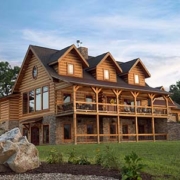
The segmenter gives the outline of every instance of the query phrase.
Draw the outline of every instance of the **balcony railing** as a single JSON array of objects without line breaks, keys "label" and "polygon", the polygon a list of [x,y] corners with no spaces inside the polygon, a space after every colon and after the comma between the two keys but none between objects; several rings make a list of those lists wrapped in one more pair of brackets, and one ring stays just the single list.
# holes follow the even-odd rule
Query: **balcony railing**
[{"label": "balcony railing", "polygon": [[70,103],[58,104],[56,110],[57,114],[65,113],[70,112],[76,111],[77,112],[88,112],[93,113],[97,112],[102,113],[108,112],[112,114],[123,114],[140,115],[150,115],[163,116],[167,116],[167,109],[166,107],[158,106],[151,107],[149,106],[141,106],[127,105],[122,104],[116,105],[118,104],[102,103],[98,103],[98,109],[96,103],[97,102],[86,102],[76,101],[75,107],[74,109],[73,104],[71,101]]}]

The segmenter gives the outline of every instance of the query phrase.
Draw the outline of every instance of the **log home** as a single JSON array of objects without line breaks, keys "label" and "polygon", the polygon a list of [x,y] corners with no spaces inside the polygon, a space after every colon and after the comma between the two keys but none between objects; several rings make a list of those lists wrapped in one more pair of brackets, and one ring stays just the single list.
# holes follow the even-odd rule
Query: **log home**
[{"label": "log home", "polygon": [[[108,52],[95,57],[88,56],[88,49],[84,47],[77,47],[72,45],[61,50],[52,49],[30,45],[23,61],[19,75],[14,85],[12,94],[6,97],[0,98],[0,127],[6,130],[19,126],[22,132],[30,141],[36,145],[42,144],[81,143],[123,142],[124,141],[145,141],[168,140],[167,122],[169,115],[171,105],[173,106],[169,97],[169,93],[159,88],[153,88],[147,85],[145,80],[150,77],[150,73],[139,58],[126,62],[119,62],[114,59],[112,55]],[[163,104],[154,103],[160,98]]]}]

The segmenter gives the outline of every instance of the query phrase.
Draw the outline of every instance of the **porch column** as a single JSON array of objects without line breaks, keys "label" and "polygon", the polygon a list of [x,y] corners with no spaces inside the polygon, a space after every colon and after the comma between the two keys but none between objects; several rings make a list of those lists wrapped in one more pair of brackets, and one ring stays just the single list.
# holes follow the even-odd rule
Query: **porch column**
[{"label": "porch column", "polygon": [[[166,101],[166,106],[167,116],[169,116],[169,103],[168,102],[169,96],[164,96],[164,98]],[[166,141],[168,139],[167,132],[166,130]],[[168,120],[167,117],[166,119]]]},{"label": "porch column", "polygon": [[99,145],[100,141],[99,130],[99,117],[98,113],[96,117],[97,123],[97,142]]},{"label": "porch column", "polygon": [[137,97],[139,94],[139,92],[133,92],[131,91],[132,96],[133,94],[134,100],[134,106],[135,114],[137,114]]},{"label": "porch column", "polygon": [[99,144],[100,143],[99,130],[99,112],[98,114],[99,110],[98,100],[98,96],[99,92],[103,89],[101,88],[95,87],[91,87],[94,92],[96,95],[96,108],[97,116],[96,114],[97,128],[97,143]]},{"label": "porch column", "polygon": [[152,117],[152,128],[153,140],[155,143],[155,130],[154,121],[154,117]]},{"label": "porch column", "polygon": [[79,86],[73,86],[73,113],[74,111],[73,116],[74,131],[74,144],[77,144],[77,122],[76,107],[76,92],[79,88]]},{"label": "porch column", "polygon": [[163,96],[164,100],[165,98],[166,103],[167,115],[169,115],[169,111],[168,100],[169,97],[167,96]]},{"label": "porch column", "polygon": [[153,99],[154,99],[155,95],[156,94],[148,94],[149,97],[151,101],[151,111],[152,111],[151,113],[153,116],[154,112]]},{"label": "porch column", "polygon": [[136,133],[136,142],[140,141],[139,140],[138,133],[138,119],[136,115],[135,119],[135,123]]},{"label": "porch column", "polygon": [[119,111],[119,95],[121,94],[122,90],[113,90],[115,89],[112,90],[116,97],[117,107],[117,113],[118,117],[117,115],[117,120],[118,132],[117,130],[118,136],[118,141],[120,144],[120,124]]},{"label": "porch column", "polygon": [[77,116],[75,112],[73,115],[73,117],[74,131],[74,143],[76,146],[77,142],[77,117],[76,119]]}]

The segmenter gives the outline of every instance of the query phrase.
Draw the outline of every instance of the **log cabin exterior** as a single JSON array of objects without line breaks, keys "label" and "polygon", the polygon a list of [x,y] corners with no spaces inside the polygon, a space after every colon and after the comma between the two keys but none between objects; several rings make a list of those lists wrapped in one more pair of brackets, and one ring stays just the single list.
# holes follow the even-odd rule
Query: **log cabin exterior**
[{"label": "log cabin exterior", "polygon": [[[19,126],[22,132],[30,141],[36,145],[42,144],[81,143],[101,143],[105,142],[142,141],[168,140],[167,122],[170,114],[170,110],[175,106],[169,97],[169,93],[159,88],[153,88],[147,85],[145,80],[150,77],[150,73],[139,58],[126,62],[119,62],[114,59],[112,55],[108,52],[95,57],[88,56],[88,49],[83,47],[78,48],[74,45],[58,50],[35,46],[30,45],[23,61],[19,75],[14,86],[12,94],[6,97],[0,98],[0,127],[7,130]],[[161,104],[155,103],[159,99],[161,99]]]}]

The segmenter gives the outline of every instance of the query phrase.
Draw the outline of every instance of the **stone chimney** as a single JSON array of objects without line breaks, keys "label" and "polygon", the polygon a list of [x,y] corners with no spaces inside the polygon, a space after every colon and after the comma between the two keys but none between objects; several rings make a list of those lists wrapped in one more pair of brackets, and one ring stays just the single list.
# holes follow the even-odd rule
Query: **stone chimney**
[{"label": "stone chimney", "polygon": [[78,49],[82,56],[87,60],[88,58],[88,48],[84,47],[78,47]]}]

